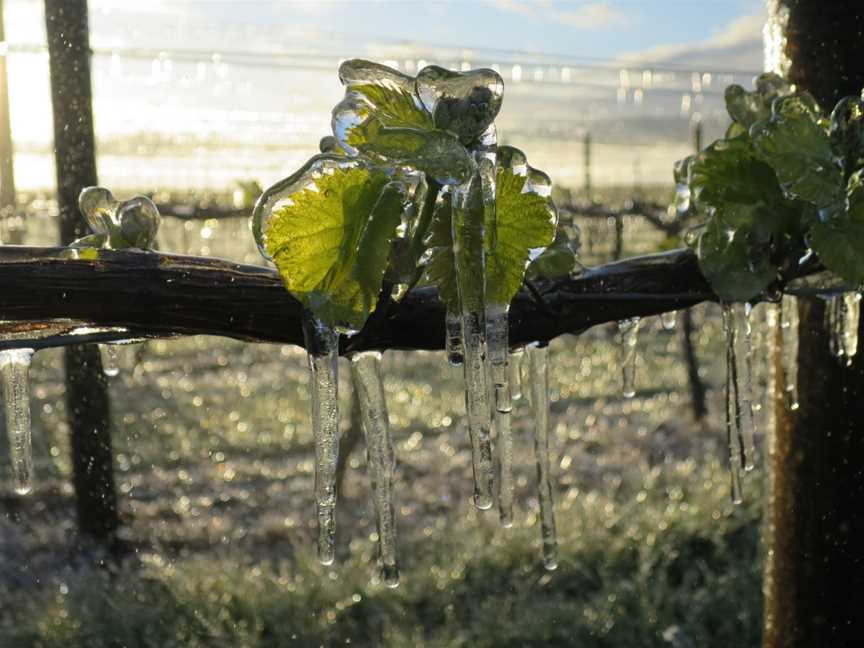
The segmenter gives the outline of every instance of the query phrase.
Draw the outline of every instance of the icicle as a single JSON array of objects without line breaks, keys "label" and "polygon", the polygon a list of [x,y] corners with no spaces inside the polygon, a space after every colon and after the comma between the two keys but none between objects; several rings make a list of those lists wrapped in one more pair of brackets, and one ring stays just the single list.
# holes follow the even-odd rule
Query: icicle
[{"label": "icicle", "polygon": [[511,400],[520,400],[522,397],[522,383],[521,376],[524,352],[522,348],[518,348],[511,351],[509,358]]},{"label": "icicle", "polygon": [[635,395],[635,381],[636,347],[638,339],[638,332],[641,321],[639,317],[635,317],[619,321],[618,325],[621,338],[621,362],[623,381],[623,385],[622,392],[624,397],[631,398]]},{"label": "icicle", "polygon": [[511,393],[509,381],[510,377],[508,362],[509,329],[508,322],[509,305],[489,304],[486,310],[486,323],[487,349],[494,388],[496,412],[508,412],[512,411]]},{"label": "icicle", "polygon": [[28,494],[32,489],[33,468],[29,390],[29,367],[34,350],[30,349],[11,349],[0,351],[0,377],[5,408],[6,428],[9,442],[11,463],[15,491],[20,495]]},{"label": "icicle", "polygon": [[107,377],[116,377],[120,372],[117,349],[116,346],[111,344],[100,344],[99,346],[101,357],[103,372]]},{"label": "icicle", "polygon": [[499,475],[498,486],[498,500],[500,521],[503,527],[508,528],[513,525],[514,480],[513,475],[513,442],[511,426],[511,412],[496,412],[495,418],[496,430],[496,449],[498,460]]},{"label": "icicle", "polygon": [[755,421],[752,403],[752,371],[750,359],[752,352],[750,338],[749,311],[746,304],[733,304],[725,303],[722,307],[726,349],[727,376],[725,393],[726,399],[726,421],[732,489],[732,498],[735,503],[740,503],[742,499],[741,482],[741,470],[753,470],[755,455]]},{"label": "icicle", "polygon": [[551,476],[548,377],[548,346],[534,343],[528,347],[527,352],[529,365],[530,387],[535,419],[534,434],[538,481],[538,492],[543,550],[543,560],[545,568],[550,571],[557,568],[558,552],[556,528],[553,501]]},{"label": "icicle", "polygon": [[851,364],[853,356],[857,353],[858,341],[858,327],[860,312],[860,295],[856,292],[849,292],[842,295],[832,297],[827,300],[826,312],[827,326],[830,336],[829,342],[832,355],[844,361],[847,365]]},{"label": "icicle", "polygon": [[677,311],[669,311],[667,312],[661,313],[660,317],[662,328],[667,331],[674,330],[676,326],[677,320]]},{"label": "icicle", "polygon": [[395,467],[395,456],[389,428],[389,421],[381,373],[381,353],[372,351],[354,354],[351,358],[351,367],[354,388],[359,398],[367,449],[367,461],[377,521],[379,560],[382,580],[390,588],[399,586],[399,574],[397,562],[396,527],[393,498],[393,475]]},{"label": "icicle", "polygon": [[303,326],[310,370],[311,415],[315,452],[315,494],[318,522],[318,560],[325,565],[331,565],[335,558],[335,534],[336,472],[338,457],[339,430],[338,393],[338,333],[314,318],[310,312],[304,311]]},{"label": "icicle", "polygon": [[489,509],[492,504],[493,468],[490,433],[492,423],[486,357],[485,256],[483,230],[485,211],[483,184],[487,175],[479,171],[466,183],[454,188],[452,206],[452,231],[457,283],[462,310],[463,360],[467,424],[471,444],[474,476],[474,503],[478,509]]},{"label": "icicle", "polygon": [[446,314],[445,324],[446,326],[446,353],[449,364],[454,367],[463,365],[462,323],[461,314],[452,312],[448,310]]},{"label": "icicle", "polygon": [[799,324],[797,298],[791,295],[783,295],[781,303],[780,325],[782,342],[781,353],[781,361],[783,369],[784,399],[787,409],[795,411],[799,406],[798,400],[797,379],[798,370]]}]

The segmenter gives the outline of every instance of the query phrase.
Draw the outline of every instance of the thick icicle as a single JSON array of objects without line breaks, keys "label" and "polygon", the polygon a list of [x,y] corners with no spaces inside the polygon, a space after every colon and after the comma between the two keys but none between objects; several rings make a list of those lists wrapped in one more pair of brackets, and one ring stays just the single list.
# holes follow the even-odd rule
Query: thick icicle
[{"label": "thick icicle", "polygon": [[498,460],[499,475],[498,486],[498,500],[500,523],[506,528],[512,527],[513,523],[514,480],[513,473],[513,441],[511,425],[511,412],[496,412],[495,418],[496,432],[496,449]]},{"label": "thick icicle", "polygon": [[395,454],[390,434],[388,414],[381,372],[381,352],[370,351],[354,354],[351,358],[351,367],[354,388],[359,398],[367,449],[367,461],[377,522],[379,558],[382,580],[389,587],[398,587],[399,575],[397,560],[396,527],[393,498],[393,477],[395,466]]},{"label": "thick icicle", "polygon": [[318,560],[325,565],[331,565],[335,558],[335,530],[336,482],[339,436],[338,385],[338,333],[314,318],[307,310],[304,314],[303,326],[310,370],[311,415],[315,454],[315,495],[318,523]]},{"label": "thick icicle", "polygon": [[463,362],[467,423],[471,443],[474,478],[474,502],[478,509],[489,509],[492,504],[493,471],[490,432],[492,422],[485,348],[486,344],[484,221],[485,212],[483,182],[485,174],[478,172],[466,183],[453,189],[452,232],[457,283],[462,312],[462,326],[464,358]]},{"label": "thick icicle", "polygon": [[15,491],[22,496],[32,491],[33,466],[32,451],[30,402],[29,397],[29,367],[34,350],[30,349],[11,349],[0,351],[0,380],[2,380],[2,393],[5,406],[5,419],[10,451],[11,464]]},{"label": "thick icicle", "polygon": [[755,420],[753,408],[750,328],[748,306],[744,304],[728,304],[723,304],[723,322],[726,344],[727,377],[725,394],[726,398],[726,421],[729,450],[733,501],[739,503],[742,497],[741,488],[741,469],[750,470],[754,467],[755,453]]},{"label": "thick icicle", "polygon": [[513,350],[510,354],[509,360],[511,397],[513,401],[522,399],[522,383],[521,376],[524,352],[521,347]]},{"label": "thick icicle", "polygon": [[624,397],[631,398],[635,395],[635,386],[636,348],[638,340],[638,333],[641,319],[639,317],[635,317],[619,321],[618,326],[621,338],[621,363],[623,382],[622,392]]},{"label": "thick icicle", "polygon": [[455,313],[448,310],[446,314],[445,325],[446,323],[446,353],[449,364],[454,367],[463,365],[463,351],[462,322],[461,313]]},{"label": "thick icicle", "polygon": [[674,330],[676,326],[677,320],[677,311],[669,311],[667,312],[661,313],[660,318],[662,326],[664,330]]},{"label": "thick icicle", "polygon": [[510,384],[510,375],[508,365],[509,328],[508,323],[509,305],[489,304],[486,310],[486,325],[487,347],[494,388],[496,412],[510,412],[512,408]]},{"label": "thick icicle", "polygon": [[827,327],[830,335],[830,350],[833,355],[847,364],[851,364],[853,358],[857,352],[858,344],[858,327],[860,315],[860,294],[856,292],[849,292],[828,299],[826,310],[828,323]]},{"label": "thick icicle", "polygon": [[797,298],[791,295],[783,295],[781,305],[780,323],[782,343],[781,350],[781,360],[783,371],[784,399],[786,407],[790,410],[796,410],[799,406],[798,400],[797,379],[798,370],[799,324]]},{"label": "thick icicle", "polygon": [[535,416],[534,435],[538,482],[538,492],[543,550],[543,562],[546,569],[551,571],[558,567],[558,552],[556,526],[553,502],[551,474],[548,378],[548,346],[534,343],[527,348],[529,367],[531,397]]}]

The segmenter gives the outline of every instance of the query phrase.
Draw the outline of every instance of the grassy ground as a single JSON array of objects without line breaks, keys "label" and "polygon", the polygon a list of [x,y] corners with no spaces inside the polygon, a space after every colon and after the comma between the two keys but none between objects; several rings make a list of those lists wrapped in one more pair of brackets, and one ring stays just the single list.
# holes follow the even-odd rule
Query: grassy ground
[{"label": "grassy ground", "polygon": [[[722,430],[720,344],[716,308],[700,307],[695,310],[711,410],[707,424],[691,422],[678,332],[663,331],[655,319],[643,323],[635,399],[622,399],[614,331],[608,326],[553,342],[551,382],[556,502],[561,558],[557,572],[542,570],[529,407],[520,400],[515,413],[518,518],[513,529],[501,529],[494,512],[478,513],[470,504],[470,458],[462,422],[461,376],[436,353],[390,353],[385,356],[386,389],[397,450],[398,516],[402,586],[392,591],[376,581],[374,521],[362,452],[352,456],[339,511],[339,556],[335,567],[320,567],[313,555],[312,447],[308,428],[305,359],[300,349],[208,338],[161,341],[120,349],[121,374],[111,382],[117,476],[129,553],[118,565],[76,539],[58,351],[39,353],[32,371],[34,431],[39,482],[35,494],[23,501],[1,491],[0,509],[0,646],[128,647],[211,646],[508,646],[697,647],[758,646],[761,609],[758,537],[762,477],[758,472],[749,479],[747,504],[734,508],[729,502]],[[197,223],[191,228],[165,222],[160,248],[252,260],[255,253],[241,223]],[[657,235],[628,222],[628,255],[648,251],[658,244]],[[348,412],[349,394],[342,390],[343,412]],[[0,462],[0,480],[9,472]]]}]

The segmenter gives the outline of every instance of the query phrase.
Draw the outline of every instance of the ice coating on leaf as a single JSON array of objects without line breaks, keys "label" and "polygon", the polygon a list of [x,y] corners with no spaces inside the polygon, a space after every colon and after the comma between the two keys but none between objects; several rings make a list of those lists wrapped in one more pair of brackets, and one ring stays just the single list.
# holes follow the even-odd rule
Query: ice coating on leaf
[{"label": "ice coating on leaf", "polygon": [[406,186],[359,160],[335,155],[317,155],[296,173],[266,190],[253,210],[253,232],[262,255],[274,262],[287,289],[322,321],[345,332],[358,331],[376,306],[389,256],[390,247],[408,202]]},{"label": "ice coating on leaf", "polygon": [[797,387],[798,369],[799,327],[797,298],[792,295],[783,294],[781,305],[780,323],[781,335],[781,361],[783,373],[784,402],[787,408],[794,411],[799,408]]},{"label": "ice coating on leaf", "polygon": [[422,69],[416,77],[416,93],[425,107],[432,115],[436,127],[455,133],[464,144],[469,144],[484,132],[492,124],[502,105],[504,86],[503,80],[498,73],[490,69],[481,69],[464,72],[449,71],[433,64]]},{"label": "ice coating on leaf", "polygon": [[841,99],[836,105],[830,116],[829,134],[833,148],[843,159],[845,172],[847,176],[864,166],[864,99],[852,96],[848,96]]},{"label": "ice coating on leaf", "polygon": [[346,151],[339,145],[339,143],[335,137],[331,135],[328,135],[321,138],[319,142],[319,150],[321,154],[340,155],[346,155]]},{"label": "ice coating on leaf", "polygon": [[147,196],[136,196],[124,201],[117,201],[109,191],[102,187],[85,187],[79,195],[79,208],[95,235],[76,240],[72,245],[79,247],[96,246],[114,249],[131,248],[149,249],[155,241],[161,219],[156,205]]},{"label": "ice coating on leaf", "polygon": [[488,287],[487,298],[490,304],[509,304],[522,285],[529,264],[537,259],[555,240],[558,221],[557,209],[549,196],[551,192],[551,182],[546,174],[529,166],[526,157],[520,150],[507,146],[499,146],[498,153],[495,198],[496,207],[494,220],[487,217],[487,249],[489,253],[486,264],[487,282]]},{"label": "ice coating on leaf", "polygon": [[618,326],[620,337],[621,351],[622,389],[622,393],[625,398],[632,398],[635,394],[635,378],[637,351],[638,333],[641,321],[640,317],[636,317],[618,321]]},{"label": "ice coating on leaf", "polygon": [[411,93],[414,88],[414,79],[389,66],[362,59],[349,59],[340,64],[338,74],[341,83],[353,89],[358,86],[377,85],[399,89]]},{"label": "ice coating on leaf", "polygon": [[399,572],[397,563],[396,522],[393,497],[393,479],[395,468],[395,455],[389,427],[389,421],[381,371],[381,352],[363,352],[351,355],[351,368],[353,384],[359,399],[367,450],[367,461],[375,508],[378,537],[379,565],[383,582],[389,587],[396,587],[399,583]]},{"label": "ice coating on leaf", "polygon": [[828,298],[826,310],[827,327],[829,334],[829,344],[832,355],[847,365],[850,365],[858,349],[858,334],[860,315],[860,294],[856,292],[848,292],[841,295]]},{"label": "ice coating on leaf", "polygon": [[759,75],[754,81],[754,91],[749,92],[739,85],[735,84],[728,86],[725,91],[725,98],[727,110],[733,121],[747,129],[760,120],[766,119],[770,116],[772,104],[776,98],[791,94],[792,86],[784,79],[777,74],[768,72]]},{"label": "ice coating on leaf", "polygon": [[841,165],[831,146],[829,134],[822,122],[818,107],[807,95],[791,95],[775,100],[770,118],[754,124],[750,132],[754,146],[759,154],[774,170],[782,188],[788,197],[802,199],[822,208],[841,201],[845,187]]},{"label": "ice coating on leaf", "polygon": [[338,333],[318,320],[308,311],[304,311],[303,328],[308,357],[310,373],[311,416],[313,439],[315,451],[315,483],[314,487],[318,526],[318,538],[317,545],[319,561],[325,565],[333,564],[335,557],[335,537],[336,479],[339,445],[338,370]]},{"label": "ice coating on leaf", "polygon": [[676,162],[674,166],[674,170],[673,174],[676,186],[676,191],[674,201],[674,207],[676,215],[680,219],[685,218],[690,211],[692,207],[690,184],[690,171],[696,156],[690,156]]},{"label": "ice coating on leaf", "polygon": [[548,362],[548,346],[533,343],[527,347],[532,405],[534,413],[534,441],[537,470],[537,480],[544,567],[551,572],[558,567],[558,550],[551,475],[549,408]]},{"label": "ice coating on leaf", "polygon": [[29,389],[29,368],[34,351],[30,349],[11,349],[0,351],[0,383],[5,409],[5,424],[9,445],[14,491],[22,496],[32,491],[33,469],[30,404]]},{"label": "ice coating on leaf", "polygon": [[445,341],[447,358],[450,365],[456,367],[462,365],[464,358],[463,349],[462,326],[462,317],[459,311],[454,312],[448,309],[445,316],[445,330],[446,336]]},{"label": "ice coating on leaf", "polygon": [[864,284],[864,255],[860,254],[864,246],[864,170],[858,170],[849,179],[844,203],[821,210],[818,219],[810,224],[809,241],[813,249],[827,268],[841,277],[846,281],[856,286]]}]

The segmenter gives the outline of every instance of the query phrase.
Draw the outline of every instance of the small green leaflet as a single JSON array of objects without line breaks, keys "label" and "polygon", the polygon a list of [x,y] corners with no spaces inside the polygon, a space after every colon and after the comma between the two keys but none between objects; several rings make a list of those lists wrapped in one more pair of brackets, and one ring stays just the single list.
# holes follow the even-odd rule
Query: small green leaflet
[{"label": "small green leaflet", "polygon": [[777,272],[770,262],[767,249],[767,243],[748,228],[742,227],[732,229],[719,218],[715,216],[707,225],[699,240],[697,253],[701,270],[719,297],[725,301],[746,301],[754,298],[775,280]]},{"label": "small green leaflet", "polygon": [[830,138],[813,101],[806,96],[793,95],[778,99],[774,104],[773,114],[769,120],[756,123],[750,131],[757,154],[773,168],[784,191],[792,198],[799,198],[822,208],[842,200],[844,186],[842,169],[832,149]]},{"label": "small green leaflet", "polygon": [[850,179],[847,197],[846,208],[826,215],[826,219],[815,222],[811,227],[811,235],[810,240],[812,247],[827,268],[851,284],[858,286],[864,284],[864,208],[864,182],[860,171]]},{"label": "small green leaflet", "polygon": [[497,173],[495,233],[487,232],[486,237],[494,240],[494,247],[486,257],[487,302],[491,304],[509,304],[522,285],[529,261],[536,257],[554,241],[557,227],[557,212],[550,199],[530,192],[523,192],[527,176],[516,175],[511,168],[499,168]]},{"label": "small green leaflet", "polygon": [[418,106],[413,94],[398,86],[369,83],[365,84],[351,85],[350,90],[363,96],[371,106],[371,113],[383,126],[392,127],[403,127],[427,130],[434,128],[432,117],[424,108]]},{"label": "small green leaflet", "polygon": [[389,247],[402,213],[406,192],[399,183],[390,183],[386,174],[358,166],[351,168],[337,168],[317,176],[313,183],[290,195],[290,203],[275,208],[263,228],[266,250],[275,263],[287,289],[325,324],[357,330],[361,328],[376,305],[388,257]]}]

